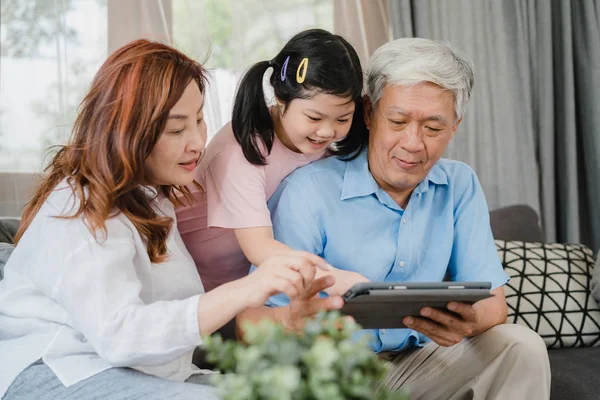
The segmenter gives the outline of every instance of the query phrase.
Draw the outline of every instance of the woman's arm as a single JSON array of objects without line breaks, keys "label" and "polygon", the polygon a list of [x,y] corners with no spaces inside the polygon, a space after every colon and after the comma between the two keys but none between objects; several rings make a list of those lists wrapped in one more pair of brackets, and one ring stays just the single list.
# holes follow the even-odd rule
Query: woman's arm
[{"label": "woman's arm", "polygon": [[343,305],[343,301],[341,297],[337,296],[332,296],[325,298],[319,298],[315,296],[320,292],[324,291],[335,283],[335,279],[329,275],[318,279],[314,279],[310,285],[301,293],[297,296],[291,299],[289,305],[285,306],[272,308],[264,306],[247,309],[238,315],[236,319],[236,331],[238,338],[243,339],[244,335],[243,327],[247,324],[255,324],[264,319],[268,319],[284,325],[288,330],[299,331],[303,328],[306,318],[314,317],[319,311],[340,309]]},{"label": "woman's arm", "polygon": [[262,306],[271,296],[282,292],[293,299],[303,295],[312,284],[317,268],[324,268],[325,263],[320,257],[304,252],[289,251],[284,254],[272,257],[263,263],[255,272],[241,279],[224,284],[205,294],[200,298],[198,309],[198,324],[202,336],[211,334],[246,309]]},{"label": "woman's arm", "polygon": [[170,362],[201,343],[197,320],[197,312],[200,295],[178,300],[147,303],[140,297],[145,289],[139,276],[140,258],[148,256],[134,239],[129,227],[121,226],[108,220],[108,239],[98,243],[92,236],[85,243],[71,243],[75,250],[65,256],[58,284],[50,295],[67,311],[65,323],[80,332],[100,356],[115,366],[158,365]]},{"label": "woman's arm", "polygon": [[[140,264],[147,255],[143,246],[130,227],[117,219],[107,221],[107,239],[98,243],[82,225],[81,241],[69,244],[73,250],[65,255],[55,287],[49,289],[48,294],[65,309],[65,323],[80,332],[100,356],[115,366],[158,365],[169,362],[202,343],[201,335],[210,334],[248,307],[261,305],[272,295],[281,292],[293,297],[311,282],[315,272],[315,265],[325,263],[319,257],[306,253],[292,252],[265,262],[260,271],[205,295],[200,294],[179,300],[146,302],[141,295],[150,288],[142,283],[148,280],[139,275],[145,266]],[[59,221],[67,224],[73,221]]]}]

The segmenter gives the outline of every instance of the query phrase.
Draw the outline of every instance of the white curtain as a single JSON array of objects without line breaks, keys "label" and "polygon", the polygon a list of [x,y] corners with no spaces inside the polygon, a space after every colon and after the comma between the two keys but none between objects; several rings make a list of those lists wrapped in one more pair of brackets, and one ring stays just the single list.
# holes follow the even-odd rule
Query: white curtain
[{"label": "white curtain", "polygon": [[378,47],[392,39],[392,28],[389,16],[389,5],[388,0],[334,0],[334,27],[335,33],[341,35],[352,44],[359,56],[363,70],[366,70],[368,60],[370,56]]}]

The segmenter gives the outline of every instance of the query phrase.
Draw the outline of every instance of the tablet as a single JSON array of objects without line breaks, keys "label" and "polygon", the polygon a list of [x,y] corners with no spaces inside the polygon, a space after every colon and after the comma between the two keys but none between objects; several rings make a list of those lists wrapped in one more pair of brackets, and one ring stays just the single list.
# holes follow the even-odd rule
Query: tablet
[{"label": "tablet", "polygon": [[364,329],[405,328],[402,319],[408,316],[420,316],[420,310],[424,307],[436,308],[450,312],[447,308],[447,304],[452,301],[472,304],[483,299],[494,296],[490,293],[491,282],[373,282],[356,284],[345,293],[343,297],[345,304],[341,310],[344,314],[352,316]]}]

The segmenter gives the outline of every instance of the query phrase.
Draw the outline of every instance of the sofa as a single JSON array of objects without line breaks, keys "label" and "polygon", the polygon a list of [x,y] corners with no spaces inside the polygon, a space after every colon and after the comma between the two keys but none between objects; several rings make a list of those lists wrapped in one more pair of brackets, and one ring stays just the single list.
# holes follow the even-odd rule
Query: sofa
[{"label": "sofa", "polygon": [[2,279],[4,275],[4,266],[10,255],[12,253],[13,247],[12,243],[18,227],[19,220],[14,218],[1,218],[0,221],[0,279]]},{"label": "sofa", "polygon": [[[544,237],[536,212],[528,206],[512,206],[492,211],[489,218],[501,261],[512,278],[505,290],[509,307],[509,322],[527,325],[539,332],[548,345],[552,374],[551,399],[598,399],[600,391],[600,349],[600,340],[600,309],[591,296],[591,278],[595,260],[590,250],[580,245],[544,244]],[[566,296],[565,305],[582,298],[575,310],[563,310],[554,303],[556,310],[546,310],[532,299],[543,299],[550,295]],[[577,313],[580,332],[561,323],[556,330],[538,322],[553,314],[559,315],[559,322]],[[0,220],[0,238],[11,239],[16,232],[18,220]],[[0,280],[3,275],[3,263],[10,255],[11,245],[0,243]],[[563,288],[549,287],[548,293],[538,293],[539,289],[534,283],[538,280],[561,284]],[[559,270],[559,266],[566,262],[568,267],[565,271]],[[584,286],[579,290],[574,286],[577,280]],[[561,293],[565,286],[572,294],[568,295]]]},{"label": "sofa", "polygon": [[[505,290],[509,307],[509,322],[520,323],[536,330],[544,339],[549,348],[548,352],[552,371],[551,399],[600,399],[600,346],[600,332],[600,309],[591,294],[593,268],[600,269],[600,252],[595,260],[591,251],[584,246],[573,244],[544,244],[544,236],[536,212],[528,206],[512,206],[490,212],[490,222],[497,247],[505,268],[511,278]],[[546,318],[549,314],[558,315],[556,319],[549,318],[551,322],[564,321],[574,315],[578,325],[551,329],[539,323],[541,316]],[[527,297],[544,300],[552,295],[568,299],[557,305],[550,301],[551,307],[527,300]],[[537,280],[551,282],[555,287],[543,286],[545,293],[535,293],[539,290],[532,284],[528,289],[524,283]],[[523,249],[533,254],[523,258]],[[558,270],[562,262],[562,267],[566,266],[565,271]],[[517,285],[521,289],[513,290]],[[529,309],[522,304],[527,303]],[[506,257],[507,252],[512,254]]]}]

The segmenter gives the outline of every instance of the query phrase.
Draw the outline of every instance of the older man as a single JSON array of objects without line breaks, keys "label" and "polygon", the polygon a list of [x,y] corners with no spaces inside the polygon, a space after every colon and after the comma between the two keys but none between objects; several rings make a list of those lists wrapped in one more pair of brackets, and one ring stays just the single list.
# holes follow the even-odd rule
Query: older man
[{"label": "older man", "polygon": [[[453,313],[427,308],[422,309],[422,318],[407,317],[404,321],[409,329],[366,330],[373,349],[392,361],[386,384],[392,389],[409,384],[413,399],[470,399],[474,398],[523,399],[548,399],[550,389],[550,368],[545,344],[536,333],[520,326],[506,324],[507,308],[503,288],[508,279],[498,259],[490,228],[488,210],[482,189],[473,170],[462,162],[440,159],[459,126],[471,92],[474,78],[470,61],[449,46],[430,40],[412,38],[396,40],[380,47],[369,60],[365,101],[365,119],[369,132],[368,147],[351,160],[329,158],[301,168],[286,178],[270,201],[275,238],[293,248],[319,254],[337,268],[358,272],[372,281],[441,281],[446,277],[454,281],[491,281],[493,297],[474,304],[450,303],[447,308]],[[270,300],[270,306],[285,306],[288,299],[277,297]]]}]

